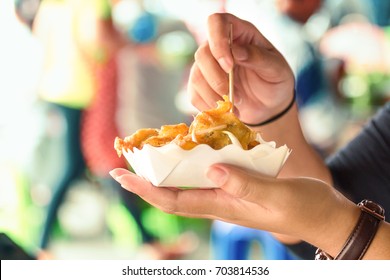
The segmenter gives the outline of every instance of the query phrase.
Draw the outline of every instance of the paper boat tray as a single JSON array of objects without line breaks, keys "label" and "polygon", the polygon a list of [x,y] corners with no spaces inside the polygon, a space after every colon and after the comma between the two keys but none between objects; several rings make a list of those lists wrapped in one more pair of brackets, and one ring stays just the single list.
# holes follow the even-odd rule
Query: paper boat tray
[{"label": "paper boat tray", "polygon": [[211,188],[215,187],[211,181],[206,177],[206,171],[208,167],[216,163],[223,163],[230,164],[259,172],[265,175],[276,177],[289,155],[291,151],[286,145],[276,148],[275,142],[266,142],[257,146],[250,150],[245,150],[235,145],[229,145],[219,150],[214,150],[209,145],[201,144],[190,150],[184,150],[175,144],[171,143],[161,147],[154,147],[150,145],[145,145],[141,150],[134,148],[133,152],[124,150],[123,154],[137,175],[142,177],[149,181],[154,185],[159,187],[170,186],[200,188]]}]

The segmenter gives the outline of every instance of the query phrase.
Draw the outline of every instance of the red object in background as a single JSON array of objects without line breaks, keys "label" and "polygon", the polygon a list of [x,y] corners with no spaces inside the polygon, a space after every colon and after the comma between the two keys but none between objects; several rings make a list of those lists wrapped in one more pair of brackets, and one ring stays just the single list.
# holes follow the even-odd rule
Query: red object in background
[{"label": "red object in background", "polygon": [[97,84],[97,88],[95,97],[90,107],[86,109],[82,118],[81,127],[81,144],[82,150],[87,166],[93,174],[99,177],[107,177],[109,171],[115,168],[126,168],[126,164],[123,158],[119,158],[114,148],[114,141],[119,132],[116,123],[117,100],[118,72],[116,56],[112,55],[107,62],[95,65],[95,80]]}]

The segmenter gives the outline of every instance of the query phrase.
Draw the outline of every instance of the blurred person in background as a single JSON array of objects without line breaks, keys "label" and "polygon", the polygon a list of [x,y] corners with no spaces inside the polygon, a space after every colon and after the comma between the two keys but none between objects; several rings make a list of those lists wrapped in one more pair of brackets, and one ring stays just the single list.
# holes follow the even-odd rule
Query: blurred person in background
[{"label": "blurred person in background", "polygon": [[[85,1],[66,0],[61,1],[43,0],[33,27],[34,33],[43,43],[45,56],[43,74],[39,88],[40,99],[46,102],[48,109],[47,117],[51,120],[57,119],[57,125],[52,127],[63,141],[63,150],[56,152],[57,157],[56,161],[62,162],[62,169],[53,184],[52,193],[43,227],[40,248],[47,249],[57,217],[59,207],[64,200],[66,194],[72,184],[84,176],[85,164],[81,149],[80,140],[81,119],[83,111],[92,103],[96,90],[93,68],[94,63],[98,64],[105,54],[101,52],[100,46],[95,46],[96,26],[93,16],[95,11],[92,7],[89,11],[80,9]],[[47,156],[47,160],[53,160]]]}]

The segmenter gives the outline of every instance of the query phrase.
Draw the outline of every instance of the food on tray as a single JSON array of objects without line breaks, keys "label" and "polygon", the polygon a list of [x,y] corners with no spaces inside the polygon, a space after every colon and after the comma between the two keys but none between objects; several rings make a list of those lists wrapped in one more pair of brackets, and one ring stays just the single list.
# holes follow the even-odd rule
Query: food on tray
[{"label": "food on tray", "polygon": [[169,187],[173,186],[197,188],[211,188],[215,187],[206,174],[207,167],[217,163],[225,163],[261,173],[265,175],[275,177],[278,173],[291,152],[286,145],[276,147],[276,143],[264,141],[258,133],[253,131],[240,121],[232,112],[232,104],[225,95],[222,100],[217,102],[216,108],[198,113],[189,127],[184,123],[173,125],[166,125],[158,129],[151,128],[141,129],[124,139],[117,137],[114,144],[119,157],[123,154],[129,164],[137,175],[147,180],[157,187]]},{"label": "food on tray", "polygon": [[249,150],[258,145],[260,141],[257,133],[253,131],[244,124],[236,117],[232,111],[232,105],[227,96],[223,96],[224,101],[217,101],[217,108],[198,113],[189,127],[184,123],[173,125],[164,125],[159,129],[147,128],[138,130],[133,134],[123,139],[116,137],[114,146],[119,156],[121,156],[123,151],[133,151],[134,148],[141,149],[147,144],[156,147],[160,147],[168,144],[173,143],[185,150],[190,150],[200,144],[206,144],[216,150],[221,149],[226,146],[232,144],[241,146],[245,150]]}]

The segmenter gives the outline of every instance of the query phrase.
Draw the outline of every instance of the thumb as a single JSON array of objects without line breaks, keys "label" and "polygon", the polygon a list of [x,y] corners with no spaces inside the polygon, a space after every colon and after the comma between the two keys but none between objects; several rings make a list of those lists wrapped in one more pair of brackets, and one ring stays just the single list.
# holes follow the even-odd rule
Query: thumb
[{"label": "thumb", "polygon": [[274,179],[263,176],[248,170],[245,170],[234,166],[221,164],[216,164],[207,169],[207,175],[209,179],[213,182],[215,186],[219,187],[234,197],[248,201],[258,203],[260,202],[258,201],[267,197],[271,194],[270,188],[272,183]]}]

